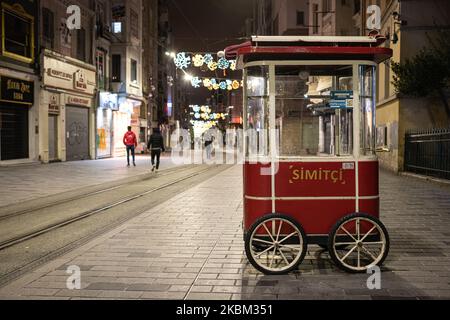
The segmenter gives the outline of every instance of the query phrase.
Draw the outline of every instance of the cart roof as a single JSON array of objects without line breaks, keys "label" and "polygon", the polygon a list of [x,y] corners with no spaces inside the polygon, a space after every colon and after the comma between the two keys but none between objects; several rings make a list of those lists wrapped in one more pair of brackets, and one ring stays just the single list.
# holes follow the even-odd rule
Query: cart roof
[{"label": "cart roof", "polygon": [[231,59],[236,58],[238,67],[242,68],[244,63],[261,60],[369,60],[378,63],[388,59],[392,56],[392,48],[377,47],[387,39],[384,36],[376,35],[374,36],[252,36],[250,41],[245,42],[241,44],[230,46],[225,49],[226,58]]}]

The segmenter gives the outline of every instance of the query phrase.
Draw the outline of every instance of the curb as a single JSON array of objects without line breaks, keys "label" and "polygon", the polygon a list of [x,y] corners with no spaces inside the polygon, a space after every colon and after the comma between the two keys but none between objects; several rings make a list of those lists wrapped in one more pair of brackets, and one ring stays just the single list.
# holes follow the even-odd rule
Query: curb
[{"label": "curb", "polygon": [[450,180],[447,180],[433,177],[429,176],[423,175],[407,172],[399,172],[398,174],[401,176],[410,177],[418,179],[427,181],[445,186],[446,186],[450,187]]}]

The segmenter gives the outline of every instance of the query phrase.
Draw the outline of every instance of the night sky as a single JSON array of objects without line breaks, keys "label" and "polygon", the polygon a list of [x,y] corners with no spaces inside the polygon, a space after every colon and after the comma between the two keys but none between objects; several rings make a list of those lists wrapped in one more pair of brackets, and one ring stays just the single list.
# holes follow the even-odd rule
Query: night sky
[{"label": "night sky", "polygon": [[179,51],[185,50],[198,51],[216,51],[222,49],[229,44],[233,44],[241,42],[241,32],[244,27],[245,19],[252,16],[252,4],[253,0],[229,0],[225,1],[213,0],[169,0],[169,17],[173,32],[174,42],[174,47]]},{"label": "night sky", "polygon": [[[229,45],[240,43],[246,41],[242,37],[246,18],[252,17],[253,0],[229,0],[225,1],[213,0],[169,0],[169,19],[172,27],[173,45],[173,51],[178,52],[212,52],[216,53]],[[204,104],[207,97],[214,93],[205,88],[193,88],[189,85],[187,90],[189,91],[190,103],[197,104]],[[213,77],[224,77],[222,69],[215,72],[207,71],[202,71],[198,68],[192,67],[187,70],[194,76]],[[238,71],[233,72],[227,72],[226,78],[240,79],[242,74]]]}]

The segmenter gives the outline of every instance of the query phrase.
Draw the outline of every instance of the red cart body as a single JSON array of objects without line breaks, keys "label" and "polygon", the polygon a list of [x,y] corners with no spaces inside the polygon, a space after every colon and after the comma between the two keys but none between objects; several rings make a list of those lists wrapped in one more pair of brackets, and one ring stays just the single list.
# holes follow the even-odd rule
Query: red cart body
[{"label": "red cart body", "polygon": [[243,68],[244,88],[244,147],[245,161],[243,166],[244,188],[244,209],[243,224],[247,255],[251,263],[259,270],[266,273],[282,273],[295,269],[304,257],[307,244],[318,244],[328,249],[334,261],[348,271],[364,271],[374,264],[381,264],[387,255],[389,240],[385,227],[379,220],[378,162],[375,152],[375,74],[377,64],[392,56],[391,49],[378,47],[385,39],[379,36],[367,37],[283,37],[263,36],[242,44],[225,48],[226,58],[236,58],[238,67]]}]

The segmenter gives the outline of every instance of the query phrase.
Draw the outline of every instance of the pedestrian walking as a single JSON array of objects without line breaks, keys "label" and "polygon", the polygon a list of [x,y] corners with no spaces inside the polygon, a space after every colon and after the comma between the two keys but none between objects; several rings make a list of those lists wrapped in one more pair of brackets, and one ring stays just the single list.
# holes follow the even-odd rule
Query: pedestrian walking
[{"label": "pedestrian walking", "polygon": [[[160,159],[161,152],[165,152],[164,145],[163,136],[161,135],[160,130],[159,128],[154,128],[152,133],[149,139],[147,147],[151,152],[151,154],[152,172],[159,169]],[[155,164],[155,157],[156,159],[156,167]]]},{"label": "pedestrian walking", "polygon": [[133,166],[136,166],[135,161],[135,149],[137,146],[137,139],[135,133],[131,130],[131,126],[128,126],[128,131],[124,134],[123,141],[124,145],[126,146],[127,158],[127,167],[131,166],[130,165],[130,161],[129,156],[131,151],[133,163]]},{"label": "pedestrian walking", "polygon": [[213,142],[214,138],[208,130],[204,135],[204,147],[205,145],[207,159],[211,159],[212,152],[213,146]]}]

